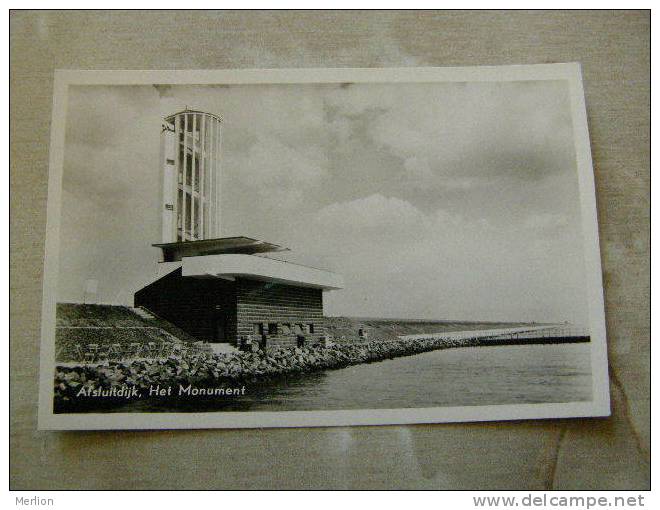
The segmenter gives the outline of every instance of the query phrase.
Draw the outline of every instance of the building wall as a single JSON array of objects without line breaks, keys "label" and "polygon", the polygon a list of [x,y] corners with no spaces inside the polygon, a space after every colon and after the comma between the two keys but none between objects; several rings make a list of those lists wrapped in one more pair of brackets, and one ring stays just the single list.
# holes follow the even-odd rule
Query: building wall
[{"label": "building wall", "polygon": [[[267,346],[280,345],[296,345],[298,335],[304,336],[306,345],[312,344],[325,334],[325,327],[323,313],[323,292],[319,289],[300,287],[237,278],[236,283],[237,309],[237,329],[238,337],[248,337],[255,334],[255,324],[262,324],[263,330],[266,335]],[[268,334],[269,324],[277,324],[277,332],[273,334]],[[293,329],[296,324],[302,325],[303,333],[295,333]],[[306,326],[313,325],[313,334],[305,331]],[[285,333],[286,324],[290,325],[291,332]]]},{"label": "building wall", "polygon": [[316,343],[325,333],[322,290],[278,284],[246,279],[238,279],[234,282],[214,278],[204,279],[181,276],[181,268],[135,293],[135,306],[141,306],[177,326],[202,341],[215,341],[216,322],[220,313],[224,313],[226,320],[226,341],[236,345],[243,338],[261,342],[264,338],[259,332],[260,326],[268,346],[283,345],[297,345],[299,337],[303,337],[306,345]]},{"label": "building wall", "polygon": [[205,341],[214,341],[218,317],[223,314],[226,321],[226,341],[233,342],[236,338],[236,285],[232,282],[215,278],[202,279],[181,276],[181,268],[169,274],[137,292],[134,298],[135,306],[142,306],[157,315],[169,321],[200,340]]}]

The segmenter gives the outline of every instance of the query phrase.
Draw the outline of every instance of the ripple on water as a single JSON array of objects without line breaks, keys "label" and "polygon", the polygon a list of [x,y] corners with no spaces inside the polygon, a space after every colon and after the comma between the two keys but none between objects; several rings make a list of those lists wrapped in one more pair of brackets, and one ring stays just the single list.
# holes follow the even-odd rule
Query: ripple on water
[{"label": "ripple on water", "polygon": [[143,411],[182,412],[255,410],[262,411],[362,409],[488,405],[532,403],[556,403],[592,400],[590,353],[590,343],[575,344],[499,346],[446,349],[390,360],[286,378],[273,383],[248,386],[245,397],[235,398],[159,402],[137,401],[115,411]]}]

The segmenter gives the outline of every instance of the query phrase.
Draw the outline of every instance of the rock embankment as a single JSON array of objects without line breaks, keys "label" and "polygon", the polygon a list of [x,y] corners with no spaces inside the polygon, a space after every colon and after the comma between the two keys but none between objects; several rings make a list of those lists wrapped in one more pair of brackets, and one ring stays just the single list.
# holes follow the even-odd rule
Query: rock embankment
[{"label": "rock embankment", "polygon": [[164,359],[113,361],[95,365],[61,366],[56,367],[55,386],[55,401],[61,403],[74,400],[82,393],[95,390],[110,390],[114,387],[136,387],[142,391],[157,385],[192,384],[209,386],[266,381],[282,376],[343,367],[416,354],[438,349],[479,345],[479,339],[448,340],[444,339],[420,339],[383,342],[375,341],[353,344],[334,345],[327,347],[318,346],[291,349],[279,348],[256,352],[243,352],[231,354],[189,353]]}]

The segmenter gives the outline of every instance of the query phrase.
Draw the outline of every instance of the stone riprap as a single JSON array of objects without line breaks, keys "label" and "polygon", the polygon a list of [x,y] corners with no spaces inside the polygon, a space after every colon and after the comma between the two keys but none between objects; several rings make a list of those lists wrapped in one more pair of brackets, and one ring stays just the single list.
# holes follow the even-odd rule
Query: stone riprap
[{"label": "stone riprap", "polygon": [[82,388],[107,390],[113,387],[133,386],[146,390],[153,385],[194,384],[207,386],[249,382],[265,381],[286,375],[338,368],[415,354],[443,348],[479,345],[479,339],[473,338],[451,340],[435,339],[403,340],[387,342],[372,341],[353,345],[314,346],[307,348],[276,348],[264,351],[221,354],[207,353],[188,353],[163,359],[146,359],[127,361],[110,361],[100,364],[60,365],[56,367],[55,382],[55,401],[65,402],[76,398]]},{"label": "stone riprap", "polygon": [[[114,387],[135,387],[142,391],[158,385],[190,384],[209,387],[232,384],[268,381],[282,376],[350,366],[417,354],[434,350],[448,348],[493,345],[483,331],[477,334],[436,337],[412,338],[384,342],[375,340],[356,344],[319,345],[306,348],[275,347],[266,351],[227,353],[200,352],[184,351],[178,356],[156,359],[142,359],[122,361],[110,361],[100,364],[60,365],[56,368],[55,385],[55,405],[75,400],[83,388],[87,391],[96,389],[110,390]],[[517,343],[512,339],[506,343]]]}]

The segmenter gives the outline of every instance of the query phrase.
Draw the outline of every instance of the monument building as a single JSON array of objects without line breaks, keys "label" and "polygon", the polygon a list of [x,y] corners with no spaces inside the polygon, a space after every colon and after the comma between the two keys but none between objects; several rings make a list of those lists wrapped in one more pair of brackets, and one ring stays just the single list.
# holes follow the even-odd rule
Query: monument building
[{"label": "monument building", "polygon": [[162,184],[161,188],[162,236],[160,242],[153,245],[162,251],[156,280],[134,294],[134,303],[167,320],[202,341],[213,343],[227,343],[235,346],[256,345],[262,348],[277,345],[299,346],[316,343],[324,336],[323,292],[343,287],[342,277],[332,272],[288,262],[264,255],[287,250],[275,244],[246,237],[222,237],[220,197],[221,183],[221,133],[222,121],[219,116],[198,111],[185,110],[164,119],[161,135]]}]

